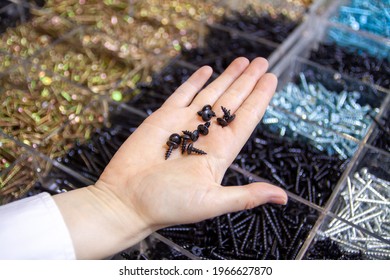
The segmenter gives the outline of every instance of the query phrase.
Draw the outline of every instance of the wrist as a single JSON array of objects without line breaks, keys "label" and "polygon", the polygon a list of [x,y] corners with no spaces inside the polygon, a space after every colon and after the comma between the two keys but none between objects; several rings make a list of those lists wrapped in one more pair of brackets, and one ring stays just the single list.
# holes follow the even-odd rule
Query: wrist
[{"label": "wrist", "polygon": [[142,218],[129,205],[125,205],[110,189],[103,184],[87,186],[88,187],[57,195],[53,197],[62,214],[71,236],[76,255],[78,259],[99,259],[106,258],[137,243],[149,235],[152,231]]}]

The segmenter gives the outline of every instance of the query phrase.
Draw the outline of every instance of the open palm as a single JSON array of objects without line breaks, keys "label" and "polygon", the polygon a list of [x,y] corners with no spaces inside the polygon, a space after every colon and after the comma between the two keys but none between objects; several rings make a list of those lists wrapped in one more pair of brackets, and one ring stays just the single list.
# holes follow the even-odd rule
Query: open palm
[{"label": "open palm", "polygon": [[[250,208],[268,202],[285,203],[287,199],[285,194],[281,189],[265,183],[256,183],[239,187],[221,187],[220,183],[226,170],[239,152],[260,120],[275,90],[277,82],[274,75],[265,73],[268,66],[266,59],[258,58],[250,62],[244,58],[238,58],[227,68],[225,72],[203,90],[201,89],[213,73],[211,68],[207,66],[201,68],[197,71],[169,97],[162,107],[146,119],[121,147],[111,161],[95,186],[110,190],[154,230],[163,227],[175,224],[195,222],[229,212]],[[204,123],[197,113],[206,104],[211,105],[218,118],[222,116],[221,105],[236,113],[236,119],[225,128],[217,124],[216,118],[212,118],[208,135],[199,137],[193,146],[205,151],[208,155],[192,155],[182,154],[180,148],[173,150],[172,154],[166,161],[164,156],[167,149],[166,142],[171,134],[176,133],[181,135],[183,130],[195,130],[199,124]]]}]

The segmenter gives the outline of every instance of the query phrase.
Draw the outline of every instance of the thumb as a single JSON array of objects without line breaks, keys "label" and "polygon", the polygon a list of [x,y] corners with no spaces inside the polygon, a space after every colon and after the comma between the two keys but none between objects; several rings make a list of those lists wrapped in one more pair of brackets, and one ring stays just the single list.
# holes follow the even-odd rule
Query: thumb
[{"label": "thumb", "polygon": [[210,204],[214,205],[213,210],[215,211],[214,216],[225,214],[230,212],[234,212],[246,209],[250,209],[263,204],[268,203],[282,204],[285,205],[288,199],[285,191],[279,187],[267,183],[257,182],[242,186],[232,186],[215,188],[213,192],[209,193]]}]

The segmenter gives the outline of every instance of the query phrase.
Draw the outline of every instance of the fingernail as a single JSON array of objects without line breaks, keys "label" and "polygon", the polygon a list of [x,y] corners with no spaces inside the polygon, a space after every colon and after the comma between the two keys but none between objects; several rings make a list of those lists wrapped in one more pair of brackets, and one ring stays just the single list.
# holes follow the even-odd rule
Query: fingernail
[{"label": "fingernail", "polygon": [[270,201],[268,202],[276,204],[286,205],[288,200],[287,196],[277,196],[275,197],[271,197]]}]

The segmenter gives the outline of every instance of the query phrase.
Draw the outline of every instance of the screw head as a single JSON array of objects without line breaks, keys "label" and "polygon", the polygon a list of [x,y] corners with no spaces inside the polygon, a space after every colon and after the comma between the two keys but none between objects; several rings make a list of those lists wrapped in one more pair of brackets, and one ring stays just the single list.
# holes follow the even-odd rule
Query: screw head
[{"label": "screw head", "polygon": [[217,118],[217,120],[218,124],[222,126],[222,127],[226,127],[228,124],[228,122],[223,118]]},{"label": "screw head", "polygon": [[212,108],[211,105],[207,105],[209,104],[205,105],[202,109],[202,111],[209,110],[213,109]]},{"label": "screw head", "polygon": [[194,130],[191,135],[191,140],[195,142],[196,141],[198,140],[199,136],[199,131],[198,130]]},{"label": "screw head", "polygon": [[171,135],[170,134],[169,141],[167,142],[171,142],[170,141],[175,143],[179,145],[181,142],[181,136],[179,134],[175,133]]},{"label": "screw head", "polygon": [[216,113],[212,111],[212,109],[211,105],[205,105],[202,109],[202,110],[197,112],[198,115],[202,117],[202,120],[207,122],[208,121],[212,119],[210,118],[217,116],[214,114]]},{"label": "screw head", "polygon": [[205,110],[203,111],[202,112],[202,120],[206,122],[212,120],[210,119],[214,116],[214,112],[210,110]]},{"label": "screw head", "polygon": [[173,148],[174,149],[178,148],[179,147],[179,143],[169,140],[165,143],[168,145],[168,146]]},{"label": "screw head", "polygon": [[204,124],[199,124],[197,130],[198,130],[200,134],[205,135],[206,135],[210,132],[209,131],[208,127]]},{"label": "screw head", "polygon": [[228,122],[226,123],[228,123],[232,122],[235,118],[236,115],[234,114],[235,115],[230,115],[224,119]]}]

